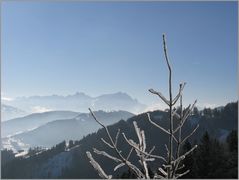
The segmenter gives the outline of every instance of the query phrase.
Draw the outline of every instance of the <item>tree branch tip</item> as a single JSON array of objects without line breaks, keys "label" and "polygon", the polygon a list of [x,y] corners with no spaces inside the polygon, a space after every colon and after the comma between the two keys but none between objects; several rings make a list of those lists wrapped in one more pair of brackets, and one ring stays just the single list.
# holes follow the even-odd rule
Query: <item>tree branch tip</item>
[{"label": "tree branch tip", "polygon": [[184,86],[188,83],[184,82],[180,82],[180,87],[183,86]]},{"label": "tree branch tip", "polygon": [[154,92],[154,89],[150,88],[148,91],[152,93]]}]

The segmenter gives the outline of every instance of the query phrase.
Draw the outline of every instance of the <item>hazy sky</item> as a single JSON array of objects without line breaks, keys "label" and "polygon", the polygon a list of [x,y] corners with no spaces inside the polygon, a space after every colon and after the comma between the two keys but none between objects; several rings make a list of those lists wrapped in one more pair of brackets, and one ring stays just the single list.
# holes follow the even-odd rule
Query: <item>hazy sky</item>
[{"label": "hazy sky", "polygon": [[177,91],[179,82],[186,81],[185,94],[185,103],[191,103],[194,99],[198,99],[200,105],[221,105],[237,99],[237,58],[238,54],[237,35],[237,2],[110,2],[34,2],[3,2],[1,16],[1,54],[2,97],[9,98],[20,96],[43,95],[57,94],[62,95],[72,94],[78,91],[94,96],[121,91],[129,94],[143,103],[154,106],[158,99],[148,92],[148,88],[154,88],[161,91],[168,96],[167,86],[168,76],[167,67],[163,57],[162,40],[162,34],[166,32],[169,57],[173,67],[173,86]]}]

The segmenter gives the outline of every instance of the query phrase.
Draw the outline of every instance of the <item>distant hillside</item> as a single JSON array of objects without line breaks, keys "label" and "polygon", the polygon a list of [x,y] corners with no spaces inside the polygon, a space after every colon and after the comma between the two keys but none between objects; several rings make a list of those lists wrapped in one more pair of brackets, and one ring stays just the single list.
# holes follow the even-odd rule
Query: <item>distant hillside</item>
[{"label": "distant hillside", "polygon": [[[107,137],[104,129],[100,129],[95,133],[88,135],[81,140],[76,142],[73,146],[76,146],[73,153],[69,153],[69,157],[72,161],[67,167],[63,167],[58,172],[58,174],[48,174],[53,171],[54,165],[46,167],[45,171],[41,171],[41,174],[37,173],[39,168],[41,169],[47,163],[53,159],[58,154],[54,149],[55,154],[51,156],[35,155],[34,158],[27,158],[21,157],[24,159],[19,158],[8,162],[2,169],[2,173],[3,177],[12,178],[78,178],[98,178],[97,174],[90,164],[88,159],[86,156],[86,151],[92,151],[93,146],[94,147],[100,150],[105,150],[110,154],[114,155],[115,153],[113,150],[106,146],[101,142],[100,138],[105,138],[107,141]],[[190,132],[191,128],[194,127],[196,122],[199,122],[200,126],[196,134],[192,136],[190,140],[192,143],[199,140],[205,131],[209,132],[210,136],[215,137],[224,141],[221,137],[228,135],[220,134],[221,130],[228,132],[235,129],[237,130],[238,116],[238,103],[231,103],[217,111],[214,109],[205,109],[191,116],[188,123],[186,124],[183,135]],[[122,120],[113,125],[109,126],[109,130],[112,135],[115,136],[118,128],[133,140],[137,140],[132,122],[135,120],[140,128],[144,129],[146,137],[147,147],[148,150],[152,148],[155,144],[156,149],[153,153],[165,156],[166,152],[164,145],[168,142],[167,136],[161,131],[149,123],[147,119],[146,113],[131,117],[126,121]],[[116,164],[110,160],[100,156],[94,155],[95,159],[100,163],[106,172],[110,172],[115,178],[123,172],[127,171],[127,168],[123,168],[116,172],[112,172],[112,169]],[[168,125],[169,125],[167,119],[168,113],[161,111],[153,111],[155,112],[150,112],[152,120],[159,124],[167,129]],[[118,141],[119,147],[126,156],[130,148],[121,136],[120,136]],[[154,162],[150,163],[150,167],[155,168],[157,163],[161,163],[159,160]],[[137,164],[137,163],[133,155],[130,160]],[[27,170],[31,166],[31,171]],[[39,158],[37,162],[35,158]],[[60,152],[65,152],[64,150]]]},{"label": "distant hillside", "polygon": [[54,120],[61,119],[67,119],[75,117],[79,114],[78,112],[66,111],[52,111],[48,112],[40,113],[35,113],[22,117],[17,118],[2,122],[1,126],[2,130],[2,137],[6,137],[7,136],[12,135],[20,131],[23,132],[31,129],[36,128],[39,126]]},{"label": "distant hillside", "polygon": [[[36,125],[41,123],[42,125],[32,130],[24,132],[8,137],[2,139],[3,146],[10,147],[10,146],[14,149],[27,149],[30,147],[34,147],[38,146],[45,147],[51,147],[56,144],[64,140],[78,140],[82,138],[86,135],[90,133],[94,132],[101,127],[97,124],[96,124],[92,117],[89,113],[79,113],[81,114],[71,112],[59,113],[58,115],[62,114],[62,116],[56,116],[56,111],[55,113],[47,113],[41,114],[42,119],[39,123],[38,119],[21,119],[21,123],[32,124]],[[107,125],[113,124],[122,119],[127,119],[133,116],[133,114],[125,111],[115,111],[111,112],[97,111],[94,113]],[[54,118],[57,119],[66,117],[65,119],[56,120],[52,120],[53,116],[50,117],[45,115],[48,114],[54,115]],[[9,126],[14,124],[14,123],[19,125],[19,121],[15,120],[13,124],[8,124]],[[72,116],[67,119],[66,114],[67,115],[74,115],[72,119]],[[49,121],[47,124],[47,117]],[[36,114],[33,116],[36,117]]]}]

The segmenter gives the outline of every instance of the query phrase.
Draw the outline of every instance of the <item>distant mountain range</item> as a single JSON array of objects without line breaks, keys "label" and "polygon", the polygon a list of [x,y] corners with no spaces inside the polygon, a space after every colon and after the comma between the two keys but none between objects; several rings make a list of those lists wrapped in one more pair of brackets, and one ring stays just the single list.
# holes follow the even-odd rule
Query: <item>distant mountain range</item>
[{"label": "distant mountain range", "polygon": [[[9,148],[15,150],[26,150],[31,147],[35,147],[39,146],[48,148],[53,146],[58,143],[64,140],[78,140],[82,138],[86,135],[90,133],[94,132],[101,127],[97,124],[96,124],[92,117],[89,113],[79,113],[68,111],[52,111],[54,112],[49,112],[32,114],[22,118],[18,118],[3,122],[2,127],[3,132],[2,133],[2,143],[4,148]],[[95,113],[102,122],[107,125],[113,124],[117,122],[122,119],[127,119],[133,116],[133,114],[125,111],[111,111],[113,112],[96,111]]]},{"label": "distant mountain range", "polygon": [[[29,155],[12,160],[2,167],[2,177],[9,178],[19,178],[23,179],[32,178],[53,178],[84,179],[91,178],[89,179],[99,178],[98,174],[95,171],[90,164],[89,160],[86,156],[86,151],[91,151],[96,159],[107,173],[111,173],[115,177],[127,171],[126,167],[121,168],[116,172],[112,171],[112,169],[116,164],[112,161],[104,157],[95,155],[92,151],[92,148],[96,148],[100,150],[104,150],[111,155],[115,155],[115,151],[102,143],[101,138],[107,139],[106,133],[104,129],[100,129],[95,133],[90,134],[78,141],[69,151],[69,147],[65,148],[64,143],[54,147],[50,150],[40,153],[36,153],[29,158]],[[212,136],[225,142],[225,138],[231,130],[237,130],[238,126],[238,102],[235,103],[230,103],[219,109],[215,108],[210,111],[200,111],[190,116],[183,129],[183,137],[190,132],[197,122],[201,125],[198,130],[189,140],[193,143],[198,142],[206,130]],[[122,120],[112,125],[108,126],[109,130],[114,138],[118,129],[125,133],[127,137],[129,137],[135,141],[138,142],[132,121],[136,121],[139,127],[145,131],[146,142],[148,152],[154,145],[155,147],[154,154],[165,156],[166,152],[164,145],[168,143],[168,136],[148,122],[146,113],[145,113],[131,117],[126,121]],[[164,111],[155,111],[150,113],[151,119],[166,129],[169,128],[168,113]],[[130,147],[120,134],[118,141],[118,147],[126,156],[130,149]],[[157,160],[157,161],[150,163],[150,166],[153,170],[161,162]],[[137,159],[134,155],[130,157],[130,161],[137,164]],[[103,123],[107,123],[101,118],[99,114],[95,114]],[[62,128],[62,134],[66,133],[68,129],[64,130]],[[80,127],[77,129],[73,129],[73,131],[80,131]],[[82,121],[81,115],[77,118]],[[96,122],[92,123],[93,126],[98,124]],[[85,115],[82,119],[86,119]],[[82,122],[87,122],[86,120]]]},{"label": "distant mountain range", "polygon": [[134,113],[142,112],[147,106],[141,103],[136,99],[134,99],[127,94],[121,92],[110,94],[106,94],[96,97],[92,97],[83,93],[76,92],[75,94],[66,96],[53,95],[49,96],[41,96],[19,97],[14,99],[10,101],[3,101],[3,103],[12,106],[16,107],[30,113],[46,111],[59,110],[63,110],[79,112],[88,112],[89,107],[95,110],[113,111],[114,110],[123,110],[128,111]]}]

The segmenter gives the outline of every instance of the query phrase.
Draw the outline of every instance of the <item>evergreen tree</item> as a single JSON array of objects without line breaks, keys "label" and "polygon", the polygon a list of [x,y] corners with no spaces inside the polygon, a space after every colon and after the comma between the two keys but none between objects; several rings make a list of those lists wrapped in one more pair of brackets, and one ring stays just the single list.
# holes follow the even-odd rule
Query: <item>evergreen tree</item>
[{"label": "evergreen tree", "polygon": [[199,116],[199,111],[197,107],[195,107],[194,106],[193,113],[195,116]]},{"label": "evergreen tree", "polygon": [[68,147],[71,148],[75,145],[74,144],[73,140],[69,140],[69,144]]},{"label": "evergreen tree", "polygon": [[226,159],[225,149],[221,143],[217,140],[210,137],[207,131],[205,133],[202,138],[199,146],[194,156],[194,162],[192,170],[194,178],[226,178],[226,163],[227,157]]},{"label": "evergreen tree", "polygon": [[[182,161],[182,165],[183,163],[185,167],[181,170],[183,172],[188,169],[190,170],[190,172],[182,177],[183,178],[193,178],[194,176],[193,168],[192,168],[194,164],[193,154],[195,153],[191,153]],[[184,152],[188,152],[192,147],[191,143],[187,140],[184,144],[182,149],[183,151]]]},{"label": "evergreen tree", "polygon": [[228,151],[228,156],[226,164],[227,170],[226,177],[229,178],[238,178],[238,134],[236,130],[234,130],[228,135],[227,140]]},{"label": "evergreen tree", "polygon": [[227,139],[228,147],[230,152],[238,152],[238,134],[236,130],[235,130],[231,131],[232,132],[228,135]]},{"label": "evergreen tree", "polygon": [[15,155],[14,157],[14,154],[12,150],[5,149],[1,151],[1,164],[3,165],[8,162],[14,159]]}]

